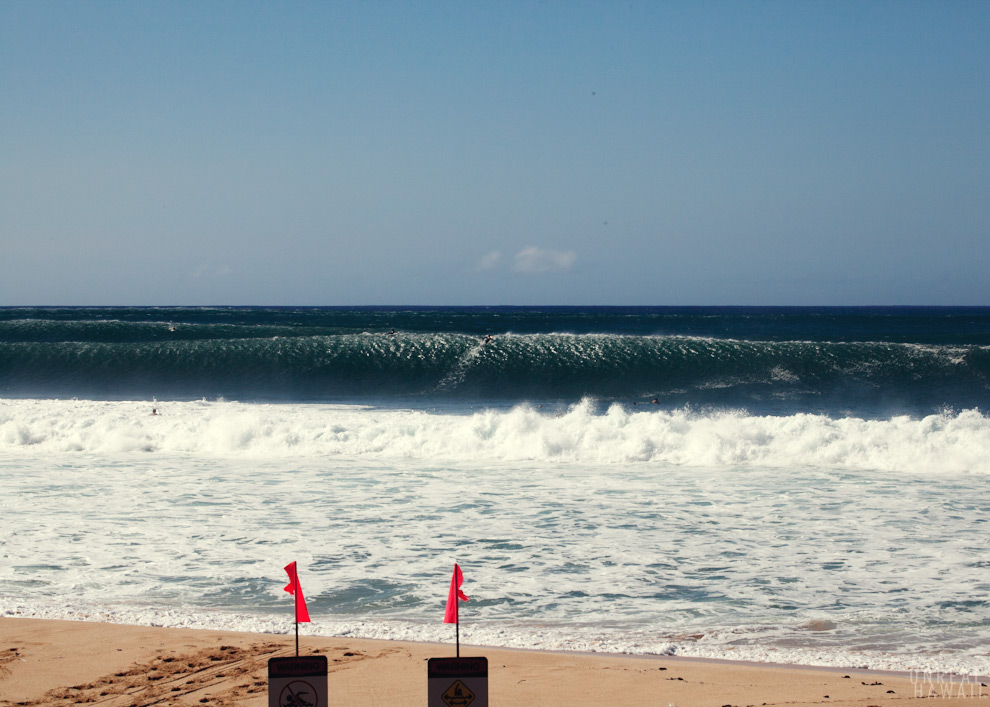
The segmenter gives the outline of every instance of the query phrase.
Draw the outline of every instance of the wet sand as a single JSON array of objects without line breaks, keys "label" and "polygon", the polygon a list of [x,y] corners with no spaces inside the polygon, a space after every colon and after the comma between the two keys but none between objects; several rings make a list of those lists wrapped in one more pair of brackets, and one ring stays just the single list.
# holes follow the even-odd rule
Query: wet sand
[{"label": "wet sand", "polygon": [[[267,707],[267,666],[269,658],[295,655],[294,636],[148,627],[0,617],[0,707],[91,704],[112,707],[162,705]],[[486,655],[489,663],[489,704],[528,707],[571,707],[575,705],[614,705],[622,707],[812,705],[830,704],[861,707],[915,704],[969,704],[983,700],[990,705],[990,689],[977,680],[951,684],[938,681],[923,683],[912,675],[696,660],[683,658],[574,654],[461,646],[461,656]],[[372,707],[426,705],[427,658],[453,656],[454,646],[344,638],[304,637],[300,639],[300,655],[321,654],[328,658],[329,705]]]}]

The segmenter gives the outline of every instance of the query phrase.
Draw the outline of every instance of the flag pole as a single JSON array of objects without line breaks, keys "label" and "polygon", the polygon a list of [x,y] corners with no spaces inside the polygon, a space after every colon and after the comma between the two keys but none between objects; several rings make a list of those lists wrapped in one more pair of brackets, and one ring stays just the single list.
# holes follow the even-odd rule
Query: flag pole
[{"label": "flag pole", "polygon": [[460,658],[459,657],[459,614],[458,619],[455,625],[456,647],[456,657]]},{"label": "flag pole", "polygon": [[294,585],[294,603],[295,647],[296,657],[299,657],[299,604],[302,593],[301,586],[298,579],[298,574],[296,574],[293,581]]}]

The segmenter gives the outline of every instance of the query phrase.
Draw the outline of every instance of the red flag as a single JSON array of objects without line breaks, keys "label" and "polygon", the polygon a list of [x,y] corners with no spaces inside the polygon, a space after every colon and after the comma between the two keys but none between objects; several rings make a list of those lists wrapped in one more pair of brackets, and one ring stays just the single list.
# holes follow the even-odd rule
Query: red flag
[{"label": "red flag", "polygon": [[295,619],[296,623],[305,622],[311,622],[304,596],[303,596],[296,569],[296,562],[294,561],[284,568],[289,577],[289,583],[284,587],[284,591],[294,595],[295,599]]},{"label": "red flag", "polygon": [[446,608],[444,619],[444,623],[458,623],[458,608],[459,600],[469,601],[469,599],[460,589],[463,583],[463,574],[459,567],[455,562]]}]

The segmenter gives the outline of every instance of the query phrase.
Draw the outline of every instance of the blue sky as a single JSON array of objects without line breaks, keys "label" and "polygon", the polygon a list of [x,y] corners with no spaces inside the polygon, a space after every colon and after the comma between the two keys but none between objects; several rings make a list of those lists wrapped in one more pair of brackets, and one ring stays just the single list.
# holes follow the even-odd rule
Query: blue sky
[{"label": "blue sky", "polygon": [[62,2],[3,0],[0,11],[0,305],[717,304],[743,305],[990,304],[990,2],[287,2]]}]

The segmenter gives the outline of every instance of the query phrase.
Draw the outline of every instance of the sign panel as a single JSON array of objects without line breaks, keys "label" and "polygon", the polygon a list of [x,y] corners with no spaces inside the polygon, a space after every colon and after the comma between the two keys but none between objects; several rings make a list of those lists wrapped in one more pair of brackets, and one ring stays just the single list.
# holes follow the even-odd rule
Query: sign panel
[{"label": "sign panel", "polygon": [[328,707],[328,694],[327,681],[328,665],[326,656],[315,656],[270,658],[268,665],[268,681],[269,707]]},{"label": "sign panel", "polygon": [[488,707],[488,666],[486,657],[466,657],[464,658],[431,658],[428,662],[428,707]]}]

